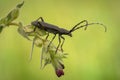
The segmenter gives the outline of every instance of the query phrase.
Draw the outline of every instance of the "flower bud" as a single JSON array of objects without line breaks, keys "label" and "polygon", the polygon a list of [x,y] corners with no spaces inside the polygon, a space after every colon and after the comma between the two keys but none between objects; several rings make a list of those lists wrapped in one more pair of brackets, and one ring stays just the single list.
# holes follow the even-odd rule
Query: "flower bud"
[{"label": "flower bud", "polygon": [[64,73],[62,69],[56,69],[56,74],[59,78],[60,77],[63,75],[64,75]]}]

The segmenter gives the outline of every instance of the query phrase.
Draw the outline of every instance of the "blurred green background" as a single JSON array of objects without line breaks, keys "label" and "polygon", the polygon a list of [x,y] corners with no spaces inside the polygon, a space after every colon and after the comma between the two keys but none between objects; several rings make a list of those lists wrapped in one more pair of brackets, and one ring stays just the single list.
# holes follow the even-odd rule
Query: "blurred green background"
[{"label": "blurred green background", "polygon": [[[73,36],[71,39],[69,36],[65,36],[66,40],[64,45],[63,47],[65,52],[69,54],[66,59],[64,59],[65,68],[64,73],[65,71],[65,75],[59,78],[56,76],[53,68],[51,65],[47,65],[42,71],[40,68],[40,57],[41,49],[37,47],[34,48],[34,52],[32,61],[29,63],[28,61],[32,43],[21,36],[17,31],[17,27],[13,26],[4,29],[4,30],[0,35],[0,80],[120,80],[120,43],[119,44],[120,38],[119,34],[120,32],[120,0],[25,0],[25,4],[23,6],[20,11],[20,15],[16,22],[20,21],[24,23],[24,25],[30,24],[31,22],[32,21],[36,19],[40,16],[42,16],[46,22],[50,23],[55,24],[61,27],[69,30],[70,29],[77,23],[85,19],[89,21],[90,22],[98,22],[102,23],[106,25],[108,30],[105,34],[104,29],[104,28],[98,25],[89,26],[87,30],[81,29],[74,32],[73,31]],[[18,3],[22,2],[22,0],[0,0],[0,18],[6,16],[9,11],[15,7]],[[54,42],[57,46],[58,41],[57,37]],[[52,33],[51,36],[53,36]]]}]

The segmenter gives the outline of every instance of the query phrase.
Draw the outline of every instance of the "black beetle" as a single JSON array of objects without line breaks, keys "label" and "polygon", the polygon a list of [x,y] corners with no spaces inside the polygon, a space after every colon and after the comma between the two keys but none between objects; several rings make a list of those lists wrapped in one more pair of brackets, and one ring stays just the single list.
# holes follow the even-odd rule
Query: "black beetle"
[{"label": "black beetle", "polygon": [[[50,32],[51,33],[55,34],[54,35],[54,36],[50,42],[48,46],[48,48],[54,39],[55,39],[56,35],[57,34],[58,34],[59,42],[59,44],[58,45],[55,53],[56,53],[61,43],[61,50],[63,51],[62,47],[64,43],[65,39],[62,35],[67,35],[71,37],[72,37],[72,34],[71,33],[76,30],[80,28],[86,27],[85,28],[86,31],[88,25],[98,24],[103,26],[105,29],[106,32],[106,26],[100,23],[88,23],[88,21],[86,20],[84,20],[75,25],[71,30],[67,30],[63,28],[58,28],[60,27],[44,22],[44,21],[42,17],[39,17],[38,19],[32,22],[31,21],[31,25],[35,26],[34,30],[35,32],[36,28],[39,28],[41,30],[46,30],[44,31],[48,32],[47,37],[46,35],[46,40],[48,37]],[[61,37],[63,40],[62,45],[61,42]],[[85,24],[83,25],[79,25],[83,23],[85,22]],[[41,21],[38,20],[41,19]]]}]

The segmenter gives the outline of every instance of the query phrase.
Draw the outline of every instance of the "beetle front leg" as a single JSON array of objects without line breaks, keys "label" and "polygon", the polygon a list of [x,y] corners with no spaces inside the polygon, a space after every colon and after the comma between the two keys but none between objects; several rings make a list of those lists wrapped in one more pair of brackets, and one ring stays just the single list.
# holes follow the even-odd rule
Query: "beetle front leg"
[{"label": "beetle front leg", "polygon": [[36,20],[37,22],[40,18],[43,23],[44,21],[45,20],[41,17],[40,17]]},{"label": "beetle front leg", "polygon": [[62,47],[64,43],[65,39],[63,36],[59,36],[63,39],[62,45],[61,43],[61,49],[63,53],[63,48]]},{"label": "beetle front leg", "polygon": [[49,36],[49,32],[48,32],[46,37],[45,40],[46,41],[47,40]]},{"label": "beetle front leg", "polygon": [[56,33],[48,45],[48,49],[49,48],[51,43],[52,43],[56,36]]},{"label": "beetle front leg", "polygon": [[36,26],[32,32],[35,32],[37,27]]},{"label": "beetle front leg", "polygon": [[58,39],[59,37],[59,43],[56,49],[55,54],[57,53],[59,47],[61,42],[61,38],[59,34]]}]

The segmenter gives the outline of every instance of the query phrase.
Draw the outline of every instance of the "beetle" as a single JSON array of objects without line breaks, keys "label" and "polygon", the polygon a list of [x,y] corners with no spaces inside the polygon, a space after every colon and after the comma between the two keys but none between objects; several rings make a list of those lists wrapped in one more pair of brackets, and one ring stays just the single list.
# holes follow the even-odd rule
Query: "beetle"
[{"label": "beetle", "polygon": [[[38,19],[32,22],[31,21],[31,25],[35,26],[34,30],[35,32],[36,28],[37,28],[41,30],[45,30],[47,32],[46,41],[49,35],[49,33],[55,34],[54,35],[49,44],[48,45],[48,49],[51,43],[52,43],[58,33],[58,37],[59,43],[56,49],[55,53],[57,53],[58,47],[59,49],[60,43],[61,45],[61,50],[63,51],[62,47],[64,43],[65,39],[62,35],[67,35],[71,37],[72,37],[72,32],[73,32],[78,29],[85,27],[85,31],[86,30],[88,25],[98,24],[103,26],[105,29],[105,33],[107,29],[106,30],[106,26],[100,23],[88,23],[88,21],[86,20],[84,20],[75,25],[72,29],[68,30],[67,30],[63,28],[58,27],[58,26],[51,24],[48,23],[44,21],[45,20],[41,17],[38,18]],[[62,45],[61,42],[61,40],[62,38],[63,40]],[[80,25],[84,23],[85,23],[84,25]],[[41,19],[41,21],[38,20]]]}]

